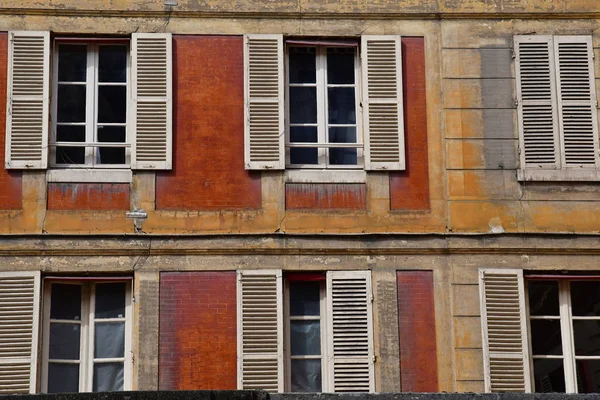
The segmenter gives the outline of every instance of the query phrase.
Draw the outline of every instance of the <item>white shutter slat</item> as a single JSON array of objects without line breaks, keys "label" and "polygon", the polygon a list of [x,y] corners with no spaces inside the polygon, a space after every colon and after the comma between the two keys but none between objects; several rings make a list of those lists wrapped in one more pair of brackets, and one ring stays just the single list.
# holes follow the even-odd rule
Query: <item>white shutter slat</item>
[{"label": "white shutter slat", "polygon": [[549,36],[537,35],[533,36],[515,36],[516,69],[519,125],[519,136],[521,152],[521,165],[525,168],[538,168],[555,169],[560,168],[558,119],[556,108],[556,102],[555,67],[553,49],[553,38]]},{"label": "white shutter slat", "polygon": [[25,31],[14,31],[9,33],[8,76],[6,127],[6,149],[5,164],[6,168],[37,169],[43,169],[47,168],[48,148],[48,127],[50,67],[50,37],[49,32]]},{"label": "white shutter slat", "polygon": [[372,299],[371,276],[370,271],[328,271],[327,276],[327,315],[330,332],[327,338],[328,342],[330,390],[334,392],[374,392],[374,360],[372,314]]},{"label": "white shutter slat", "polygon": [[253,390],[265,390],[271,392],[278,392],[283,391],[283,321],[282,298],[282,275],[281,270],[257,270],[255,271],[238,271],[238,299],[237,303],[238,317],[238,389]]},{"label": "white shutter slat", "polygon": [[0,394],[31,393],[36,393],[36,376],[39,318],[40,272],[0,272]]},{"label": "white shutter slat", "polygon": [[486,392],[531,392],[531,385],[529,368],[528,341],[524,293],[524,284],[522,270],[512,270],[482,269],[479,273],[479,285],[480,291],[485,381]]},{"label": "white shutter slat", "polygon": [[362,36],[363,103],[364,109],[365,151],[365,170],[405,170],[402,79],[401,36]]},{"label": "white shutter slat", "polygon": [[558,113],[562,136],[561,149],[565,167],[580,167],[595,168],[600,166],[598,158],[598,133],[592,40],[591,36],[556,36],[554,40],[556,63],[556,70],[558,93]]},{"label": "white shutter slat", "polygon": [[245,35],[244,41],[245,115],[245,168],[249,170],[276,169],[284,169],[284,120],[283,116],[284,106],[283,71],[283,35]]},{"label": "white shutter slat", "polygon": [[133,33],[132,38],[132,69],[133,73],[131,126],[133,134],[132,157],[131,165],[133,169],[150,169],[159,170],[172,168],[172,38],[170,33]]}]

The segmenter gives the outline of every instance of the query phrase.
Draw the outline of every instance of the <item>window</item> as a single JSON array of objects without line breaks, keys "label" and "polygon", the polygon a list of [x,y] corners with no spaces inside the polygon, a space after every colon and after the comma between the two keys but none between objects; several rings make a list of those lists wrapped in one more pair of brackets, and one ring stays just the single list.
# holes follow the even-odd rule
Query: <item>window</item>
[{"label": "window", "polygon": [[519,180],[595,180],[600,179],[598,171],[600,164],[598,133],[598,125],[592,41],[591,36],[535,36],[515,36],[515,45],[518,109],[520,157],[521,166],[519,173]]},{"label": "window", "polygon": [[117,391],[131,390],[131,280],[90,281],[62,280],[46,279],[44,293],[43,358],[42,391],[50,393],[61,392]]},{"label": "window", "polygon": [[88,168],[119,167],[129,167],[131,155],[127,132],[127,120],[129,97],[129,43],[109,42],[92,42],[88,43],[56,41],[54,57],[53,123],[52,127],[50,161],[52,166],[84,167]]},{"label": "window", "polygon": [[282,283],[282,272],[278,270],[259,270],[255,271],[238,271],[238,370],[238,389],[262,389],[274,392],[290,391],[307,392],[374,392],[374,368],[371,285],[370,271],[330,271],[325,274],[289,274]]},{"label": "window", "polygon": [[400,36],[363,36],[360,41],[338,40],[284,40],[281,35],[245,35],[245,169],[288,169],[287,175],[326,181],[337,173],[348,176],[358,170],[403,170],[405,161],[403,123],[401,43]]}]

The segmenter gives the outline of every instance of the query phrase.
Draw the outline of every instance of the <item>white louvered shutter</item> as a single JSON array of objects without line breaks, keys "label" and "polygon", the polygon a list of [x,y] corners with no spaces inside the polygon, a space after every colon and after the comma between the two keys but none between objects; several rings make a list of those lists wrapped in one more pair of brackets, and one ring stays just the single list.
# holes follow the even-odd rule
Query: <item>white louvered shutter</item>
[{"label": "white louvered shutter", "polygon": [[524,284],[522,270],[512,270],[484,269],[479,271],[479,285],[480,291],[485,383],[485,392],[531,392],[531,387],[529,367],[528,340],[524,293]]},{"label": "white louvered shutter", "polygon": [[133,169],[167,170],[172,168],[172,96],[172,38],[170,33],[133,33],[132,38],[132,102],[131,123],[133,136],[131,165]]},{"label": "white louvered shutter", "polygon": [[532,168],[557,169],[561,167],[559,151],[559,136],[556,94],[554,53],[553,48],[553,38],[549,36],[535,35],[533,36],[515,36],[514,42],[515,47],[519,126],[520,155],[522,168]]},{"label": "white louvered shutter", "polygon": [[404,135],[403,108],[402,77],[401,36],[389,35],[391,36],[362,36],[363,105],[365,150],[365,170],[405,170]]},{"label": "white louvered shutter", "polygon": [[6,168],[33,169],[46,169],[48,159],[48,142],[50,62],[50,37],[49,32],[26,31],[14,31],[9,33],[8,77],[6,127],[6,151],[5,164]]},{"label": "white louvered shutter", "polygon": [[284,169],[284,118],[283,43],[282,35],[245,35],[244,40],[244,71],[245,89],[244,93],[245,111],[245,168],[251,170],[276,169]]},{"label": "white louvered shutter", "polygon": [[592,40],[592,36],[558,36],[554,37],[558,98],[558,111],[561,135],[561,153],[563,157],[563,168],[573,167],[596,168],[600,166],[598,154],[599,149],[598,140],[598,128]]},{"label": "white louvered shutter", "polygon": [[265,390],[271,392],[279,392],[283,391],[284,376],[283,371],[283,320],[282,297],[282,270],[254,270],[252,271],[237,271],[238,282],[237,286],[238,296],[237,306],[238,322],[238,390]]},{"label": "white louvered shutter", "polygon": [[29,393],[36,393],[36,376],[38,341],[39,317],[40,272],[0,272],[0,394]]},{"label": "white louvered shutter", "polygon": [[374,359],[372,313],[372,298],[371,275],[370,271],[328,271],[327,276],[327,292],[328,344],[329,390],[335,392],[373,392],[375,388],[374,381]]}]

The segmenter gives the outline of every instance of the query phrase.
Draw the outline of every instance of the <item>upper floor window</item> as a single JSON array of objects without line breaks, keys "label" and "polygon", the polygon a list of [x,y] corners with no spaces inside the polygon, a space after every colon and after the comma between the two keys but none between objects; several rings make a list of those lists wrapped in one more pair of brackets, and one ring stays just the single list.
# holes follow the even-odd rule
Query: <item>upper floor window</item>
[{"label": "upper floor window", "polygon": [[592,36],[552,36],[534,35],[532,36],[515,36],[514,41],[515,45],[520,156],[521,167],[519,171],[519,180],[600,180],[600,161],[598,133],[598,122],[592,41]]},{"label": "upper floor window", "polygon": [[50,160],[51,165],[69,167],[104,168],[129,167],[131,152],[128,144],[127,123],[129,97],[129,45],[125,43],[101,43],[62,42],[56,41],[55,46],[54,89]]}]

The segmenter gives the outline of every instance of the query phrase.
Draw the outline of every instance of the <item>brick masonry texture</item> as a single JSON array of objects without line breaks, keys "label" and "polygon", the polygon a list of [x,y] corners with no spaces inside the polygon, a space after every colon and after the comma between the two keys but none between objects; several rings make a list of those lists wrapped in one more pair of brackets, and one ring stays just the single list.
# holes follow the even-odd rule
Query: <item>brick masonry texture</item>
[{"label": "brick masonry texture", "polygon": [[390,209],[395,210],[429,210],[429,182],[427,136],[426,78],[425,65],[424,38],[402,38],[403,93],[405,136],[406,171],[390,173]]},{"label": "brick masonry texture", "polygon": [[0,147],[0,210],[17,209],[22,209],[22,175],[21,171],[13,170],[9,171],[4,168],[5,162],[6,116],[7,83],[8,37],[7,33],[0,33]]},{"label": "brick masonry texture", "polygon": [[183,210],[255,209],[261,207],[261,194],[260,173],[244,171],[244,148],[243,57],[243,37],[193,36],[174,36],[174,134],[173,171],[157,173],[156,184],[156,209]]},{"label": "brick masonry texture", "polygon": [[401,387],[403,392],[438,392],[435,321],[433,290],[433,271],[397,271],[398,297],[398,310],[400,354]]},{"label": "brick masonry texture", "polygon": [[129,184],[108,184],[82,183],[78,184],[66,183],[48,183],[48,210],[130,210],[130,189]]},{"label": "brick masonry texture", "polygon": [[294,209],[298,210],[307,209],[336,209],[341,210],[366,209],[366,185],[362,184],[286,184],[286,209]]},{"label": "brick masonry texture", "polygon": [[161,273],[160,281],[159,376],[159,390],[218,390],[235,389],[237,385],[237,343],[236,272],[175,272],[173,273]]}]

